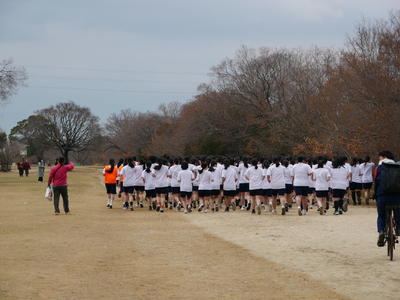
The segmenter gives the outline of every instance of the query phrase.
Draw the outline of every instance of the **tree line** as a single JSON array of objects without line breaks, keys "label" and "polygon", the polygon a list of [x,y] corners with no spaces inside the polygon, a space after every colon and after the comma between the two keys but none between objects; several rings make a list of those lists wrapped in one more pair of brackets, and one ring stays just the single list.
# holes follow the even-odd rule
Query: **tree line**
[{"label": "tree line", "polygon": [[71,152],[82,161],[93,162],[105,161],[110,156],[185,155],[242,155],[263,156],[300,154],[315,155],[339,155],[352,156],[373,155],[384,148],[400,154],[400,52],[400,10],[382,21],[365,21],[357,25],[352,36],[347,39],[344,49],[328,49],[316,47],[309,49],[267,48],[252,49],[244,46],[237,51],[236,55],[211,68],[211,82],[201,84],[195,97],[186,103],[174,102],[161,105],[157,112],[136,112],[128,109],[111,115],[105,124],[99,124],[99,120],[89,110],[72,102],[62,103],[40,111],[19,123],[11,131],[8,140],[28,144],[29,154],[44,157],[50,149],[56,149],[66,157]]}]

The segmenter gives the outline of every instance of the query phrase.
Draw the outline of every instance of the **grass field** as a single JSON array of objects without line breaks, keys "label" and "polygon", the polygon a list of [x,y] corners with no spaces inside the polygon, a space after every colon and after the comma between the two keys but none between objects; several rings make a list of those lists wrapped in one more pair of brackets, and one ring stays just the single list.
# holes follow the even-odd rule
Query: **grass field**
[{"label": "grass field", "polygon": [[350,207],[347,216],[320,216],[314,213],[299,218],[293,211],[286,216],[253,216],[246,212],[205,214],[197,213],[186,215],[170,211],[161,215],[141,208],[133,212],[120,210],[117,204],[113,210],[106,209],[104,189],[101,185],[100,171],[94,167],[79,167],[70,174],[70,201],[71,215],[54,216],[52,203],[44,199],[45,184],[38,183],[34,173],[28,178],[19,178],[15,172],[0,175],[0,299],[325,299],[399,299],[400,273],[400,250],[395,254],[396,262],[388,261],[385,250],[376,248],[375,211],[373,207]]}]

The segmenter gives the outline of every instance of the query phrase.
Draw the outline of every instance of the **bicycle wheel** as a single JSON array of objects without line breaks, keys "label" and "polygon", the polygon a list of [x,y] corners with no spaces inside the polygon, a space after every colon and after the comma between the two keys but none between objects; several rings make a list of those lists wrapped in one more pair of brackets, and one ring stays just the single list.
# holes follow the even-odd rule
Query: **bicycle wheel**
[{"label": "bicycle wheel", "polygon": [[393,210],[390,210],[388,217],[387,239],[388,251],[388,257],[389,255],[391,262],[393,259],[393,254],[395,239],[393,223]]}]

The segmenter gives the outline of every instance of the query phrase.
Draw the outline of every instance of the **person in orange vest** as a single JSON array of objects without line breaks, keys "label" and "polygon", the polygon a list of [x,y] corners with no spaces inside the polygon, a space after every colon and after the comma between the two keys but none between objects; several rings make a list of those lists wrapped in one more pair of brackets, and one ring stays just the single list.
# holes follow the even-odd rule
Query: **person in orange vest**
[{"label": "person in orange vest", "polygon": [[116,167],[114,159],[110,159],[109,164],[109,165],[104,167],[103,172],[105,185],[108,198],[107,203],[107,207],[111,209],[112,209],[113,202],[115,199],[117,183],[117,178],[118,168]]}]

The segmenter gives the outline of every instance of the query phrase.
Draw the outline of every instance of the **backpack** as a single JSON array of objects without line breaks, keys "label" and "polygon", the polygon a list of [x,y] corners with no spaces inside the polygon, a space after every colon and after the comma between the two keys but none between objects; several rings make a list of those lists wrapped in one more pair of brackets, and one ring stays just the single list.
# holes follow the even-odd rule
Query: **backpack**
[{"label": "backpack", "polygon": [[381,188],[381,192],[384,194],[400,194],[400,164],[398,163],[384,163],[380,166],[382,167],[381,172],[381,178],[380,182]]}]

